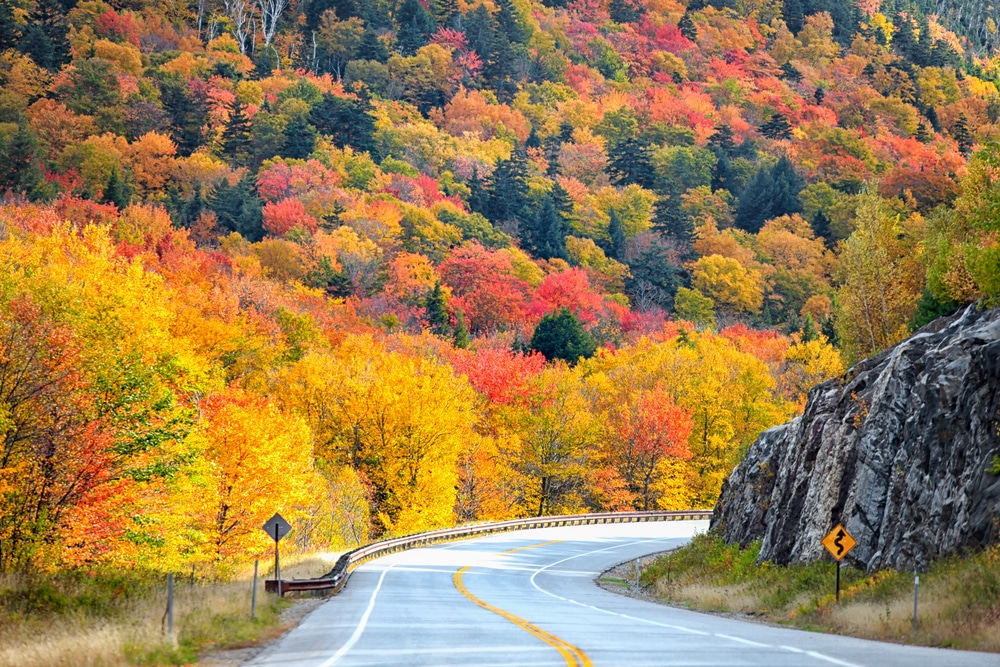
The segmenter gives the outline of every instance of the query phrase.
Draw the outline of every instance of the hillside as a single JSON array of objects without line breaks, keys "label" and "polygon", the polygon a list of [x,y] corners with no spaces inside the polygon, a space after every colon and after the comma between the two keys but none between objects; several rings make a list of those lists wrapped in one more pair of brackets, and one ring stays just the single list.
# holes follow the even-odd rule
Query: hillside
[{"label": "hillside", "polygon": [[223,574],[268,548],[259,526],[278,509],[295,525],[293,549],[343,548],[376,537],[467,521],[585,510],[713,506],[724,478],[761,432],[801,412],[809,387],[842,373],[846,364],[888,348],[940,313],[1000,293],[996,218],[1000,71],[984,37],[946,17],[888,3],[803,0],[749,2],[458,0],[206,0],[165,3],[148,0],[16,0],[0,10],[0,571],[102,565],[174,570],[196,564]]},{"label": "hillside", "polygon": [[819,386],[812,391],[803,415],[762,434],[724,485],[711,527],[725,540],[745,546],[760,539],[760,559],[782,564],[817,560],[825,553],[820,541],[835,525],[842,524],[858,543],[849,558],[867,570],[922,571],[939,558],[978,551],[997,543],[1000,514],[1000,440],[996,426],[998,406],[997,368],[1000,363],[1000,311],[978,309],[974,305],[935,322],[882,355],[857,364],[847,375]]}]

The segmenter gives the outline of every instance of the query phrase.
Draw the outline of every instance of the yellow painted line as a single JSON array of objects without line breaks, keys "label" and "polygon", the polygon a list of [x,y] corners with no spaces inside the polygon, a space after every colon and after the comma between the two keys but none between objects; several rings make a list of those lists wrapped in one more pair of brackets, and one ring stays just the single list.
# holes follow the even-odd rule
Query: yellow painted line
[{"label": "yellow painted line", "polygon": [[[493,605],[477,597],[468,590],[463,581],[463,575],[474,566],[461,567],[453,576],[454,584],[459,591],[467,598],[479,606],[504,618],[539,639],[557,649],[564,659],[568,667],[593,667],[592,661],[582,650],[520,617]],[[511,553],[553,544],[560,542],[556,540],[508,550],[502,553]]]}]

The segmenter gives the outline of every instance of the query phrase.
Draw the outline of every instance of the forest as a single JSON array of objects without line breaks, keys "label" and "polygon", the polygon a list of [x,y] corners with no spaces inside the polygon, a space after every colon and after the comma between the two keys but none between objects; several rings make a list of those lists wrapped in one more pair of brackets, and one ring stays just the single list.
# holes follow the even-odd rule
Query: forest
[{"label": "forest", "polygon": [[570,512],[712,507],[724,478],[761,431],[798,415],[810,389],[964,303],[995,304],[1000,292],[1000,68],[992,10],[963,15],[963,3],[893,0],[287,0],[11,0],[0,12],[0,572],[102,566],[170,571],[201,564],[222,576],[269,549],[260,526],[277,510],[294,525],[287,550],[343,550],[375,539],[461,523]]}]

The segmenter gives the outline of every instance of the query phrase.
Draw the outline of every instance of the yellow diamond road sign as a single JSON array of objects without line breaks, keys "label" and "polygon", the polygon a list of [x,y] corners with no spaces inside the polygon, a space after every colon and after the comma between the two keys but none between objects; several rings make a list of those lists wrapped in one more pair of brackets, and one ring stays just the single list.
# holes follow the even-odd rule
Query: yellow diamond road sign
[{"label": "yellow diamond road sign", "polygon": [[850,535],[842,525],[837,525],[832,531],[823,538],[822,543],[838,562],[845,557],[857,544],[856,540]]}]

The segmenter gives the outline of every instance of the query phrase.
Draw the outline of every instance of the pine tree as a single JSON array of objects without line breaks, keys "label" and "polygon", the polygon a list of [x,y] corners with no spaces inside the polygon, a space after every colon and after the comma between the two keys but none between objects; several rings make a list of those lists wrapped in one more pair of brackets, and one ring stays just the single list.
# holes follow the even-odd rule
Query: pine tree
[{"label": "pine tree", "polygon": [[960,152],[967,157],[971,155],[974,141],[972,136],[968,128],[968,122],[964,113],[960,113],[954,125],[952,132],[952,136],[958,144]]},{"label": "pine tree", "polygon": [[923,122],[918,122],[918,126],[917,130],[915,134],[915,138],[920,142],[925,144],[930,142],[933,138],[931,134],[928,130],[926,124]]},{"label": "pine tree", "polygon": [[529,218],[529,206],[527,176],[527,159],[521,150],[514,150],[509,159],[499,161],[494,172],[489,197],[488,214],[483,214],[494,223],[502,223],[508,221],[516,221],[522,224]]},{"label": "pine tree", "polygon": [[122,177],[117,166],[113,167],[104,191],[103,202],[113,204],[121,211],[129,204],[131,197],[128,186]]},{"label": "pine tree", "polygon": [[469,188],[470,192],[467,202],[470,210],[474,212],[489,218],[490,212],[490,194],[479,175],[478,168],[474,166],[472,175],[467,184]]},{"label": "pine tree", "polygon": [[822,105],[826,95],[825,88],[821,87],[817,87],[814,93],[814,100],[817,105]]},{"label": "pine tree", "polygon": [[287,125],[284,134],[285,140],[280,153],[282,157],[297,159],[305,159],[314,151],[317,134],[316,128],[309,124],[304,116],[299,115],[292,118]]},{"label": "pine tree", "polygon": [[698,35],[697,28],[692,19],[689,12],[685,12],[678,24],[678,27],[682,35],[687,39],[693,42],[697,42]]},{"label": "pine tree", "polygon": [[798,196],[804,186],[803,178],[798,175],[789,159],[784,155],[772,168],[760,167],[751,178],[740,197],[735,217],[736,226],[750,233],[757,233],[765,221],[787,214],[801,212],[802,206]]},{"label": "pine tree", "polygon": [[362,35],[357,51],[357,59],[362,60],[370,60],[385,64],[389,58],[389,54],[388,50],[382,41],[378,39],[378,35],[373,27],[367,26]]},{"label": "pine tree", "polygon": [[690,246],[694,239],[694,226],[689,217],[671,198],[661,197],[654,206],[652,221],[654,229],[675,240],[685,246]]},{"label": "pine tree", "polygon": [[14,193],[24,194],[33,199],[40,194],[40,188],[44,180],[40,161],[37,156],[38,152],[37,139],[24,122],[18,124],[16,132],[6,136],[0,135],[0,196],[8,190]]},{"label": "pine tree", "polygon": [[265,236],[262,221],[262,205],[254,190],[254,180],[252,175],[248,175],[235,185],[230,185],[226,179],[220,183],[209,199],[208,206],[217,216],[218,225],[223,229],[237,232],[250,242],[258,242]]},{"label": "pine tree", "polygon": [[514,44],[524,43],[527,36],[520,23],[520,19],[516,8],[511,0],[498,0],[499,10],[497,14],[496,19],[500,32],[505,35],[509,43]]},{"label": "pine tree", "polygon": [[611,257],[619,261],[623,259],[625,251],[626,239],[624,228],[616,211],[612,208],[609,213],[609,225],[608,230],[610,241],[609,249]]},{"label": "pine tree", "polygon": [[431,292],[425,297],[424,304],[425,318],[430,326],[432,332],[438,335],[446,336],[451,333],[449,318],[443,293],[440,282],[437,282]]},{"label": "pine tree", "polygon": [[592,356],[596,350],[596,344],[593,339],[583,328],[579,318],[566,308],[561,308],[557,313],[545,315],[536,327],[530,342],[530,348],[541,353],[549,360],[562,359],[572,364],[580,359]]},{"label": "pine tree", "polygon": [[416,51],[427,43],[428,37],[435,31],[435,19],[423,6],[418,0],[404,0],[395,17],[399,26],[397,34],[397,47],[403,55],[413,55]]},{"label": "pine tree", "polygon": [[796,67],[789,62],[785,62],[781,67],[782,73],[780,77],[793,83],[797,83],[802,80],[802,76]]},{"label": "pine tree", "polygon": [[607,170],[612,177],[613,182],[617,185],[637,184],[646,189],[654,189],[656,175],[649,146],[643,139],[629,137],[615,144],[609,152],[609,162]]},{"label": "pine tree", "polygon": [[804,20],[804,13],[801,0],[784,0],[782,13],[786,24],[790,31],[796,34],[802,29]]},{"label": "pine tree", "polygon": [[190,226],[197,220],[203,211],[206,205],[202,190],[202,186],[200,181],[196,181],[194,187],[194,191],[191,198],[184,204],[181,217],[184,226]]},{"label": "pine tree", "polygon": [[529,248],[535,256],[544,259],[559,258],[564,259],[568,258],[565,246],[565,241],[567,230],[565,221],[561,214],[557,211],[551,196],[546,196],[531,222],[522,226],[522,238],[525,246]]},{"label": "pine tree", "polygon": [[468,348],[471,342],[469,330],[462,310],[457,310],[455,314],[456,322],[454,326],[452,339],[455,347],[462,349]]},{"label": "pine tree", "polygon": [[835,242],[828,217],[822,211],[818,211],[815,216],[811,224],[813,231],[817,237],[822,239],[827,248],[833,249]]},{"label": "pine tree", "polygon": [[561,170],[559,159],[562,141],[558,135],[553,135],[545,139],[543,143],[547,164],[546,175],[551,178],[559,175]]},{"label": "pine tree", "polygon": [[931,126],[935,132],[940,132],[941,128],[940,121],[936,111],[935,107],[929,105],[924,112],[924,114],[927,119],[931,124]]},{"label": "pine tree", "polygon": [[373,137],[375,132],[374,118],[370,115],[371,106],[369,98],[363,92],[357,99],[336,96],[328,93],[324,95],[321,101],[312,108],[308,121],[321,133],[329,136],[335,145],[340,148],[348,146],[359,152],[367,152],[374,157],[376,153],[376,145]]},{"label": "pine tree", "polygon": [[732,130],[727,124],[720,124],[708,140],[707,148],[716,156],[716,162],[712,170],[712,176],[711,189],[716,190],[722,189],[731,190],[731,181],[733,177],[732,164],[731,160],[737,152],[737,148]]},{"label": "pine tree", "polygon": [[784,115],[776,111],[767,122],[758,129],[762,135],[771,139],[787,139],[791,137],[791,127]]},{"label": "pine tree", "polygon": [[637,22],[643,15],[644,6],[638,5],[632,0],[611,0],[608,7],[609,14],[612,21],[621,24]]},{"label": "pine tree", "polygon": [[230,107],[229,116],[222,134],[220,144],[220,152],[225,157],[236,167],[247,165],[251,152],[251,122],[246,113],[245,105],[237,98]]}]

